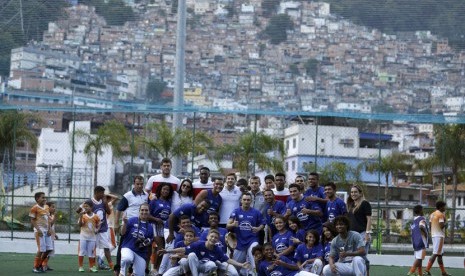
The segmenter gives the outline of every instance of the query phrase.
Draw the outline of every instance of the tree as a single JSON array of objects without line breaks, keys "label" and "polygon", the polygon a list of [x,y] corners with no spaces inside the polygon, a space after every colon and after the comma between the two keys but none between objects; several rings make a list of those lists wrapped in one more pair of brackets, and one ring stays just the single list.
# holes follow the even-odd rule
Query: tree
[{"label": "tree", "polygon": [[285,14],[281,14],[271,17],[271,18],[265,30],[265,34],[267,34],[270,38],[270,42],[273,44],[279,44],[287,40],[287,30],[292,30],[293,26],[293,23],[289,15]]},{"label": "tree", "polygon": [[435,144],[435,154],[437,159],[444,163],[445,166],[449,167],[452,173],[452,186],[453,184],[452,198],[451,215],[450,242],[453,243],[455,231],[457,186],[459,173],[465,166],[465,125],[443,125],[443,126],[434,126]]},{"label": "tree", "polygon": [[[337,184],[339,189],[348,191],[350,187],[353,183],[361,184],[361,171],[363,167],[362,165],[356,166],[355,167],[343,162],[335,161],[327,164],[321,168],[317,168],[320,176],[320,182],[322,183],[333,182]],[[314,168],[313,164],[309,164],[303,169],[309,172],[313,172]]]},{"label": "tree", "polygon": [[161,80],[157,79],[154,79],[150,80],[147,86],[146,93],[146,99],[151,103],[160,103],[162,94],[167,85],[167,83]]},{"label": "tree", "polygon": [[314,59],[310,59],[305,62],[304,67],[308,76],[312,76],[310,77],[315,81],[318,71],[318,67],[319,63],[318,60]]},{"label": "tree", "polygon": [[[194,151],[193,154],[205,154],[212,145],[213,143],[210,137],[206,134],[202,132],[195,132],[195,138],[193,136],[193,132],[189,130],[179,128],[174,131],[164,122],[159,123],[150,123],[146,126],[149,133],[154,133],[155,138],[149,137],[140,137],[139,143],[147,146],[149,150],[152,150],[164,157],[170,158],[175,157],[185,157],[190,152]],[[193,144],[193,137],[195,142]]]},{"label": "tree", "polygon": [[124,148],[129,146],[130,138],[131,137],[124,125],[120,122],[113,120],[104,123],[97,131],[97,133],[93,134],[87,132],[79,129],[75,131],[76,137],[86,140],[86,144],[84,148],[84,152],[87,156],[90,163],[93,164],[94,174],[93,185],[97,187],[98,161],[98,156],[102,155],[106,149],[111,148],[115,157],[121,157],[124,153]]},{"label": "tree", "polygon": [[412,160],[410,156],[397,152],[395,152],[390,155],[381,158],[380,162],[372,161],[365,162],[365,167],[367,171],[371,173],[378,172],[385,175],[385,203],[386,209],[386,230],[388,234],[390,230],[390,219],[389,198],[389,176],[391,176],[393,183],[397,183],[397,176],[401,171],[405,171],[409,170],[410,166],[408,161]]},{"label": "tree", "polygon": [[220,167],[220,161],[226,158],[231,158],[233,162],[233,168],[237,169],[244,175],[249,176],[254,164],[264,170],[270,170],[274,172],[279,172],[283,171],[284,153],[285,153],[282,139],[272,137],[263,133],[256,133],[248,132],[238,137],[237,142],[233,144],[226,144],[218,148],[214,154],[215,163]]},{"label": "tree", "polygon": [[263,0],[261,5],[262,9],[262,15],[265,17],[269,17],[273,15],[274,14],[276,14],[278,6],[280,1],[278,0]]},{"label": "tree", "polygon": [[31,121],[39,121],[39,119],[31,114],[23,113],[15,111],[0,111],[0,163],[3,163],[5,156],[5,154],[9,154],[11,160],[14,155],[13,149],[15,145],[19,145],[23,143],[28,143],[32,149],[36,149],[38,144],[38,140],[35,134],[31,130],[29,126]]}]

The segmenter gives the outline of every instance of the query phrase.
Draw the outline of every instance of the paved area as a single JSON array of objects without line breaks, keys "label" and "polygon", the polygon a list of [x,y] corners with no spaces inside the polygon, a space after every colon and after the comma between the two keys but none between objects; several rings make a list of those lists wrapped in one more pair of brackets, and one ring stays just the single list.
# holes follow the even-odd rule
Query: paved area
[{"label": "paved area", "polygon": [[[413,251],[409,248],[401,251],[405,253],[405,255],[394,255],[388,254],[382,255],[370,254],[369,258],[372,265],[395,266],[411,266],[413,262]],[[16,239],[12,240],[8,238],[0,238],[0,252],[23,253],[33,253],[36,249],[35,241],[31,239]],[[455,256],[444,256],[444,262],[446,267],[455,268],[464,268],[464,262],[465,246],[461,245],[450,249],[456,252],[463,252],[462,256],[459,257]],[[64,240],[57,240],[55,243],[55,254],[64,254],[71,255],[76,254],[78,241],[72,241],[69,243]],[[448,248],[446,247],[446,252],[448,252]],[[116,250],[111,253],[115,254]],[[394,245],[390,246],[394,248]]]}]

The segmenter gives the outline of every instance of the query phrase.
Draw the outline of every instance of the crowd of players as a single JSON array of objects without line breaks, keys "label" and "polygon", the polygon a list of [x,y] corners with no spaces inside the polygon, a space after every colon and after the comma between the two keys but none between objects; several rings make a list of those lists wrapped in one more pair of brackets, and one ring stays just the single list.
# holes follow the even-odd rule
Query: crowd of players
[{"label": "crowd of players", "polygon": [[[235,174],[229,174],[224,178],[210,179],[210,170],[205,167],[200,169],[199,180],[193,182],[189,179],[180,180],[171,174],[171,160],[166,158],[161,161],[161,173],[150,177],[144,186],[143,177],[135,176],[132,190],[124,194],[112,213],[115,196],[105,196],[103,187],[97,186],[92,199],[85,201],[78,209],[81,230],[79,248],[79,271],[84,271],[83,258],[88,255],[90,271],[95,272],[100,268],[114,270],[116,275],[162,275],[166,276],[187,275],[257,275],[262,276],[365,275],[369,275],[369,263],[367,255],[371,237],[371,205],[364,199],[362,189],[355,185],[351,188],[347,203],[336,195],[336,184],[329,182],[320,187],[318,173],[311,173],[306,181],[304,177],[298,175],[291,185],[286,185],[286,176],[282,173],[266,176],[262,185],[260,177],[252,176],[249,180],[237,179]],[[34,265],[33,272],[42,273],[48,269],[46,261],[53,248],[51,233],[53,219],[46,219],[45,215],[49,210],[43,193],[38,193],[36,200],[40,213],[30,210],[39,248]],[[115,247],[113,231],[120,237],[116,262],[112,262],[110,251]],[[101,256],[96,259],[95,248],[101,248]],[[115,216],[110,224],[107,220],[113,212]]]}]

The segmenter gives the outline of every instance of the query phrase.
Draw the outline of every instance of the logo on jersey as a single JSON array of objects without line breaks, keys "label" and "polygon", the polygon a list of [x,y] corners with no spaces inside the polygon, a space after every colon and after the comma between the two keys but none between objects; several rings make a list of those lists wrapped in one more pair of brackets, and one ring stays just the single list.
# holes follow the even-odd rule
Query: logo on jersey
[{"label": "logo on jersey", "polygon": [[248,221],[242,221],[241,223],[240,221],[239,228],[240,230],[251,231],[252,229],[252,224]]}]

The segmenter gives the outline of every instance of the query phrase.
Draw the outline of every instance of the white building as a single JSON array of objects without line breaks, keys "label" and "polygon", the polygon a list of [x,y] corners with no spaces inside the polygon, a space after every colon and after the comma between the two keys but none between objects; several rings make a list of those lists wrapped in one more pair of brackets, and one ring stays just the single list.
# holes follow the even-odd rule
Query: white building
[{"label": "white building", "polygon": [[[285,172],[288,179],[295,179],[296,176],[304,171],[305,166],[316,162],[319,169],[324,166],[333,162],[343,162],[350,166],[355,167],[365,160],[378,158],[379,151],[377,144],[381,140],[382,147],[381,152],[382,157],[386,156],[392,153],[392,148],[397,146],[392,140],[392,135],[369,133],[361,133],[356,127],[326,126],[306,125],[296,124],[285,129],[284,140],[284,144],[286,152],[285,161]],[[369,182],[377,182],[377,175],[362,172],[362,180]]]},{"label": "white building", "polygon": [[[73,122],[70,121],[69,130],[65,132],[56,132],[52,129],[48,128],[43,128],[38,140],[39,144],[37,151],[36,162],[37,172],[40,173],[47,169],[53,175],[53,170],[60,168],[64,174],[73,170],[73,186],[88,186],[93,187],[93,180],[94,164],[91,163],[84,152],[84,148],[86,143],[85,139],[75,137],[75,153],[72,157],[72,144]],[[113,154],[111,148],[110,147],[103,149],[103,154],[98,156],[97,185],[107,187],[114,184],[115,166],[113,163]],[[88,133],[90,132],[90,121],[84,121],[75,123],[75,130],[82,130]]]}]

